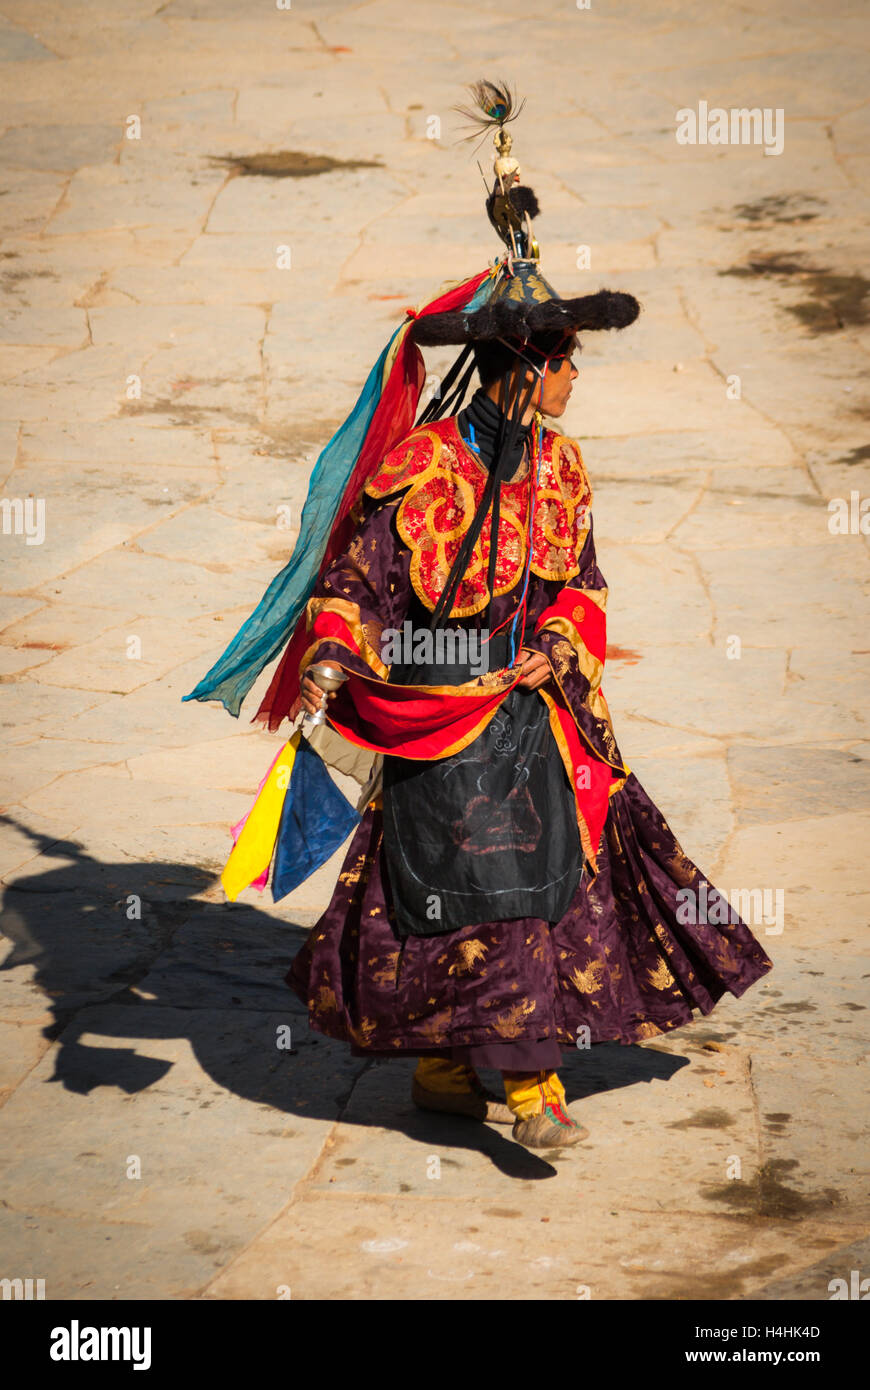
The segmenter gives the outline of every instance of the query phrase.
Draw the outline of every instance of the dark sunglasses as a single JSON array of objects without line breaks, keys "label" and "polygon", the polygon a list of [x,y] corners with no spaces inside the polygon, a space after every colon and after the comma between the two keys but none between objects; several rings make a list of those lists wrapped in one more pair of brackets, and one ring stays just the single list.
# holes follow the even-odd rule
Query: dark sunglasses
[{"label": "dark sunglasses", "polygon": [[573,357],[580,349],[576,343],[568,350],[552,356],[547,356],[532,344],[528,343],[525,350],[533,353],[535,357],[539,358],[542,366],[546,366],[548,372],[559,372],[566,361],[571,361],[574,367]]},{"label": "dark sunglasses", "polygon": [[570,353],[548,359],[548,370],[555,372],[559,372],[566,361],[570,362],[572,366],[576,369],[576,365],[573,361],[574,352]]}]

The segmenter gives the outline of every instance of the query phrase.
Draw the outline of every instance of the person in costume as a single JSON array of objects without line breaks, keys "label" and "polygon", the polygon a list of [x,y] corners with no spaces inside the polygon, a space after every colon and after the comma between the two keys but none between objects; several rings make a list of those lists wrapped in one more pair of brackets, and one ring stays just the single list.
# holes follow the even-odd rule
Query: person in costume
[{"label": "person in costume", "polygon": [[[682,849],[618,749],[603,688],[607,586],[596,562],[589,482],[578,443],[543,424],[564,414],[583,332],[629,327],[640,311],[633,295],[608,290],[563,300],[544,277],[531,227],[538,201],[521,179],[506,126],[519,112],[507,89],[481,82],[474,89],[478,127],[495,130],[496,159],[486,212],[507,248],[499,261],[409,314],[371,373],[358,403],[315,467],[295,554],[223,656],[188,698],[219,698],[235,714],[257,674],[285,647],[258,716],[271,727],[316,712],[323,726],[296,729],[266,775],[253,809],[240,825],[223,880],[229,896],[269,880],[276,900],[297,885],[354,830],[333,897],[287,972],[286,981],[308,1007],[311,1026],[366,1057],[415,1056],[412,1100],[423,1108],[512,1125],[513,1138],[533,1149],[575,1144],[588,1134],[569,1113],[558,1071],[563,1049],[615,1040],[629,1044],[672,1030],[711,1010],[726,991],[737,997],[772,967],[759,942]],[[414,423],[424,376],[421,345],[461,348],[437,395]],[[327,775],[326,764],[354,772],[364,787],[354,809]],[[501,1071],[505,1099],[482,1085],[479,1071]],[[475,370],[480,384],[463,406]]]}]

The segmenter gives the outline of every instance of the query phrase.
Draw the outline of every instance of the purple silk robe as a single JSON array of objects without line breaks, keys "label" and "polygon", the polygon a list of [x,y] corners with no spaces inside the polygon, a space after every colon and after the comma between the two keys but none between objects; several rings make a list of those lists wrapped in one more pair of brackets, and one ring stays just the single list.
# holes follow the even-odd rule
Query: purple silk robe
[{"label": "purple silk robe", "polygon": [[[577,1040],[631,1044],[689,1023],[695,1009],[707,1015],[726,991],[737,997],[772,967],[766,953],[745,924],[691,862],[633,772],[611,796],[594,878],[585,871],[566,913],[556,925],[537,918],[493,921],[430,937],[398,938],[391,923],[393,908],[383,849],[383,812],[370,802],[353,836],[331,901],[293,962],[285,980],[308,1008],[313,1029],[350,1043],[355,1055],[443,1055],[517,1072],[558,1065],[561,1048],[576,1046]],[[380,501],[365,497],[365,515],[353,542],[320,579],[314,596],[353,603],[372,646],[382,628],[400,629],[411,602],[410,551],[397,534],[394,517],[400,496]],[[589,685],[567,643],[560,642],[559,682],[581,726],[613,762],[620,757],[610,729],[588,709]],[[450,621],[453,627],[496,627],[519,606],[521,583],[496,598],[488,613]],[[590,527],[571,588],[604,588]],[[536,617],[551,603],[563,585],[530,574],[528,612]],[[364,675],[371,669],[344,646],[326,641],[317,648],[317,660],[336,660]],[[553,660],[556,635],[545,632],[523,643]],[[687,889],[707,904],[706,920],[696,921],[682,905]],[[547,807],[536,808],[546,823]]]}]

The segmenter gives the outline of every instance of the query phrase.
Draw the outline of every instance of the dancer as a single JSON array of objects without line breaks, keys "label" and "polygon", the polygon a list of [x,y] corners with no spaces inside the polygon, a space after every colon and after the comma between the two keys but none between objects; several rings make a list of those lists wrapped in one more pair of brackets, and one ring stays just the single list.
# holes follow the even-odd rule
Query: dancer
[{"label": "dancer", "polygon": [[[382,390],[363,397],[316,467],[294,557],[216,666],[189,698],[221,698],[234,713],[262,666],[291,638],[258,714],[274,729],[285,718],[325,711],[329,737],[310,744],[336,766],[335,743],[361,752],[369,774],[355,815],[356,827],[331,901],[292,964],[286,981],[307,1005],[313,1029],[348,1042],[357,1056],[416,1056],[411,1097],[422,1108],[512,1125],[515,1140],[534,1149],[576,1144],[588,1133],[568,1111],[558,1071],[563,1048],[648,1039],[710,1012],[726,990],[737,997],[772,967],[759,942],[690,860],[619,752],[602,688],[607,587],[596,563],[589,483],[578,443],[543,424],[563,415],[571,393],[582,332],[627,328],[640,311],[632,295],[607,291],[563,300],[542,275],[531,223],[539,210],[533,191],[522,184],[506,126],[519,112],[508,91],[480,82],[474,89],[477,127],[495,130],[494,178],[486,210],[508,251],[494,266],[410,313],[368,380]],[[287,747],[295,768],[280,816],[268,781],[239,843],[260,845],[231,891],[274,860],[282,895],[345,838],[348,824],[331,781],[317,799],[300,791],[312,750],[298,729]],[[420,345],[461,348],[439,394],[411,428],[423,378]],[[326,464],[340,455],[331,483],[337,504],[325,535]],[[480,1069],[501,1071],[505,1099],[483,1086]],[[473,370],[480,384],[463,409]],[[287,879],[286,864],[306,866]]]}]

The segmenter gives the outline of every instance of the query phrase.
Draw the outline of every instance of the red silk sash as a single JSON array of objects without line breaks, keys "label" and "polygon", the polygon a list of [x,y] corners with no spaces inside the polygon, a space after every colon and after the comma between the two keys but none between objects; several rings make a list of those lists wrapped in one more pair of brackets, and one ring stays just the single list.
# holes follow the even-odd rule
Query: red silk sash
[{"label": "red silk sash", "polygon": [[509,691],[522,676],[519,665],[515,670],[508,669],[497,683],[485,686],[471,684],[454,687],[400,686],[351,673],[326,712],[329,722],[349,741],[372,750],[410,759],[431,760],[445,757],[467,746],[482,731]]}]

